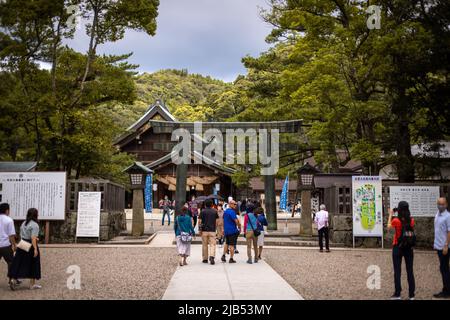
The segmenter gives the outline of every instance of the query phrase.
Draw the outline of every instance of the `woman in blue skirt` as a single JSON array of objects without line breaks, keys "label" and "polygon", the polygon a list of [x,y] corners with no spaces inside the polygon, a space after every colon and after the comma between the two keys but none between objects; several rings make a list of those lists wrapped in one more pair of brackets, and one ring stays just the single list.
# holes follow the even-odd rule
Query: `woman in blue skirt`
[{"label": "woman in blue skirt", "polygon": [[[12,279],[30,279],[30,289],[33,290],[43,288],[35,282],[41,278],[40,252],[38,246],[39,227],[38,222],[38,210],[34,208],[28,209],[26,221],[24,221],[20,228],[21,241],[31,244],[31,248],[27,251],[18,247],[10,268],[9,277]],[[11,290],[15,290],[16,282],[13,280],[10,285]]]}]

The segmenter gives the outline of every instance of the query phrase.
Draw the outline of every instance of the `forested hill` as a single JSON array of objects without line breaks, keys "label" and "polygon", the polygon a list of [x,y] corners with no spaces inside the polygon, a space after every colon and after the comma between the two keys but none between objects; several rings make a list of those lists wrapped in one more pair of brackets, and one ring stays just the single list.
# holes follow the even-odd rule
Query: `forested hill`
[{"label": "forested hill", "polygon": [[194,121],[211,119],[213,112],[211,105],[212,101],[230,88],[231,84],[210,77],[197,74],[189,74],[187,70],[178,70],[168,69],[150,73],[146,73],[135,76],[136,93],[137,97],[133,105],[121,104],[110,105],[106,107],[117,124],[124,129],[144,114],[148,107],[158,99],[162,100],[177,119],[181,121]]}]

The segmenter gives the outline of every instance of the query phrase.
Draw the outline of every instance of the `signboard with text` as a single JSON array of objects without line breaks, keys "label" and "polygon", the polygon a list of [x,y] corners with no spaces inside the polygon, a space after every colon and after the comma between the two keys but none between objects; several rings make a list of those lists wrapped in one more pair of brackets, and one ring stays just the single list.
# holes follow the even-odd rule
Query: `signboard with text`
[{"label": "signboard with text", "polygon": [[76,237],[99,237],[100,233],[100,221],[101,199],[101,192],[79,192],[78,204]]},{"label": "signboard with text", "polygon": [[33,208],[39,209],[39,220],[65,220],[66,172],[28,172],[8,173],[0,173],[0,203],[10,203],[11,218],[15,220],[25,220],[28,209]]},{"label": "signboard with text", "polygon": [[353,237],[382,237],[383,235],[382,195],[382,178],[379,176],[353,176],[352,179],[353,201]]},{"label": "signboard with text", "polygon": [[440,190],[438,186],[389,186],[390,196],[390,208],[394,208],[397,207],[400,201],[404,201],[408,202],[410,210],[412,216],[418,217],[423,216],[423,217],[428,216],[430,217],[435,215],[437,211],[436,204],[437,200],[440,196]]}]

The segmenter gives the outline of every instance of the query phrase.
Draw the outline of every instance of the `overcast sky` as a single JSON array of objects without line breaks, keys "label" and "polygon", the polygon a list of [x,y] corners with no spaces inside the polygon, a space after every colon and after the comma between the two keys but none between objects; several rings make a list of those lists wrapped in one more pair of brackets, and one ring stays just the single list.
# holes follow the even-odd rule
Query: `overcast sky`
[{"label": "overcast sky", "polygon": [[[139,72],[150,72],[170,68],[182,69],[187,68],[190,73],[199,73],[228,81],[232,81],[240,74],[246,73],[240,59],[248,54],[254,57],[269,47],[264,40],[270,31],[270,27],[260,19],[258,7],[267,7],[266,0],[161,0],[157,22],[156,37],[151,37],[144,33],[129,31],[123,40],[113,43],[105,44],[99,48],[99,53],[123,54],[130,52],[134,53],[129,62],[140,65]],[[87,52],[88,41],[82,28],[77,33],[74,40],[70,41],[70,46],[81,52]]]}]

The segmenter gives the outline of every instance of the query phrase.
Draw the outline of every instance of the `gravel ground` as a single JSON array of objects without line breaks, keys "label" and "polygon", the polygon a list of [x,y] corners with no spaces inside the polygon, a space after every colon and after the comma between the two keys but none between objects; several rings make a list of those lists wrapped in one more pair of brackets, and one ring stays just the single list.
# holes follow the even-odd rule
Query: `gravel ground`
[{"label": "gravel ground", "polygon": [[[2,260],[0,266],[0,299],[118,299],[160,299],[164,293],[172,276],[176,269],[177,259],[174,249],[168,248],[147,248],[90,248],[86,249],[74,248],[68,249],[42,248],[42,278],[39,283],[44,287],[40,290],[32,291],[28,290],[28,279],[17,291],[11,292],[7,284],[6,273],[6,263]],[[72,265],[78,265],[81,270],[81,290],[69,290],[65,284],[70,274],[66,274],[66,269]]]},{"label": "gravel ground", "polygon": [[[306,299],[334,300],[338,299],[388,299],[394,291],[391,251],[340,251],[336,250],[329,253],[320,253],[316,250],[280,249],[266,249],[263,253],[264,259],[295,289]],[[415,252],[414,268],[416,283],[416,299],[432,299],[432,295],[440,291],[442,287],[437,255],[433,252]],[[371,265],[379,265],[381,272],[381,288],[377,290],[371,290],[367,288],[367,280],[369,276],[366,269]],[[408,297],[405,266],[403,262],[402,277],[403,299]]]}]

